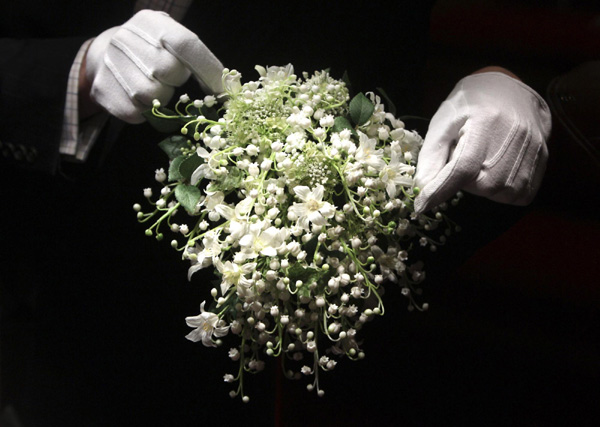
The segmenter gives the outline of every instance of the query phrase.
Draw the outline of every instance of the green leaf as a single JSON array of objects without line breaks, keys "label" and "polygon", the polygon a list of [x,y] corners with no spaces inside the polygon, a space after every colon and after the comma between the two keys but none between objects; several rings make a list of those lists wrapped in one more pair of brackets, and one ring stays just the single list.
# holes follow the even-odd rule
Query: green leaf
[{"label": "green leaf", "polygon": [[318,234],[315,233],[315,234],[308,242],[304,243],[303,248],[307,253],[307,258],[305,259],[312,260],[313,258],[317,247],[318,239]]},{"label": "green leaf", "polygon": [[221,191],[225,193],[228,193],[233,190],[240,188],[241,183],[243,179],[244,175],[240,169],[236,168],[231,168],[226,176],[220,181],[218,185],[214,186],[215,191]]},{"label": "green leaf", "polygon": [[181,135],[175,135],[165,139],[158,144],[161,149],[167,154],[170,160],[172,160],[182,155],[181,149],[187,146],[187,138]]},{"label": "green leaf", "polygon": [[351,120],[356,124],[360,126],[366,123],[371,117],[374,111],[375,106],[373,104],[363,93],[358,93],[350,102],[349,107]]},{"label": "green leaf", "polygon": [[332,128],[332,132],[340,132],[345,129],[349,129],[353,131],[355,131],[354,130],[351,124],[345,117],[339,116],[334,118],[334,124]]},{"label": "green leaf", "polygon": [[179,203],[190,213],[194,213],[198,202],[202,194],[199,188],[195,186],[183,184],[178,184],[175,189],[175,196]]},{"label": "green leaf", "polygon": [[311,291],[308,285],[306,284],[305,284],[298,288],[298,294],[296,294],[300,297],[310,297],[311,295]]},{"label": "green leaf", "polygon": [[288,276],[292,282],[295,282],[300,279],[303,283],[308,284],[318,281],[326,272],[319,268],[305,267],[297,263],[288,268]]},{"label": "green leaf", "polygon": [[162,107],[158,109],[163,114],[171,116],[177,116],[170,118],[158,117],[153,114],[152,110],[148,110],[142,113],[142,114],[147,120],[149,124],[159,132],[168,133],[174,133],[179,131],[182,127],[182,123],[180,118],[174,111]]},{"label": "green leaf", "polygon": [[185,158],[179,167],[179,171],[183,179],[190,179],[193,173],[204,161],[204,160],[195,153],[192,156]]},{"label": "green leaf", "polygon": [[180,167],[182,163],[186,158],[184,155],[177,157],[171,161],[171,163],[169,167],[168,179],[170,182],[182,180],[184,179],[180,172]]}]

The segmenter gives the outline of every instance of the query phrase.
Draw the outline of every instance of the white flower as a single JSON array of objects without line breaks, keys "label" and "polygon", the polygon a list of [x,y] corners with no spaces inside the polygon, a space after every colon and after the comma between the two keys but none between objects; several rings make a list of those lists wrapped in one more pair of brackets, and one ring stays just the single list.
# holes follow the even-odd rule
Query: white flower
[{"label": "white flower", "polygon": [[195,250],[196,254],[196,260],[188,271],[188,280],[191,280],[192,275],[199,270],[212,264],[212,259],[221,253],[222,245],[218,238],[219,236],[219,232],[211,229],[202,240],[204,248],[199,251]]},{"label": "white flower", "polygon": [[219,258],[213,262],[215,266],[222,276],[221,288],[221,292],[224,296],[231,286],[236,286],[240,285],[247,286],[251,285],[251,280],[244,277],[247,274],[254,272],[256,268],[257,263],[246,263],[241,265],[227,261],[223,263]]},{"label": "white flower", "polygon": [[397,193],[398,186],[411,187],[414,183],[412,176],[414,172],[414,167],[400,161],[398,153],[393,150],[389,164],[383,167],[380,173],[380,178],[386,187],[386,191],[390,198],[395,198]]},{"label": "white flower", "polygon": [[277,140],[271,144],[271,147],[272,151],[276,152],[280,152],[283,148],[283,144],[281,141]]},{"label": "white flower", "polygon": [[213,342],[212,337],[221,337],[226,335],[228,331],[228,327],[222,326],[218,326],[219,322],[219,318],[215,313],[204,311],[205,300],[200,306],[201,313],[198,316],[186,317],[186,324],[191,327],[196,328],[185,337],[194,342],[202,341],[205,346],[216,347],[216,344]]},{"label": "white flower", "polygon": [[222,203],[225,197],[223,193],[219,191],[212,192],[210,191],[206,191],[207,196],[200,205],[205,207],[205,211],[212,211],[216,209],[216,207]]},{"label": "white flower", "polygon": [[245,253],[245,258],[256,258],[259,254],[264,256],[271,257],[277,256],[277,248],[284,243],[284,231],[272,226],[262,231],[263,222],[257,224],[252,224],[250,227],[249,233],[242,237],[239,242]]},{"label": "white flower", "polygon": [[226,68],[223,71],[223,75],[222,80],[225,91],[229,96],[234,96],[240,92],[242,87],[241,82],[241,74],[236,70],[230,70]]},{"label": "white flower", "polygon": [[406,267],[402,261],[406,259],[404,250],[399,252],[397,248],[393,246],[388,247],[386,254],[378,245],[372,245],[371,250],[372,254],[379,266],[383,275],[393,280],[393,273],[400,273],[404,271]]},{"label": "white flower", "polygon": [[302,149],[304,145],[306,140],[306,136],[304,132],[294,132],[286,137],[286,141],[285,150],[289,152],[295,149],[300,150]]},{"label": "white flower", "polygon": [[260,174],[260,170],[258,164],[255,162],[252,163],[251,162],[248,168],[248,171],[250,175],[255,177],[259,175]]},{"label": "white flower", "polygon": [[190,185],[196,185],[202,178],[214,179],[216,176],[214,171],[221,165],[216,155],[220,152],[217,150],[209,152],[203,147],[198,147],[196,151],[197,155],[205,160],[205,163],[203,163],[199,166],[196,169],[192,174],[190,181]]},{"label": "white flower", "polygon": [[167,177],[165,172],[163,168],[162,168],[155,170],[155,179],[157,182],[161,182],[161,183],[165,181]]},{"label": "white flower", "polygon": [[224,204],[220,204],[214,207],[217,212],[226,219],[230,221],[229,230],[230,236],[236,241],[242,238],[247,233],[249,228],[248,217],[255,203],[255,199],[251,197],[246,197],[233,208]]},{"label": "white flower", "polygon": [[216,103],[216,98],[212,95],[206,95],[203,101],[205,106],[209,108],[215,105]]},{"label": "white flower", "polygon": [[265,68],[259,65],[255,65],[255,69],[261,77],[261,80],[265,86],[271,85],[279,83],[284,83],[293,76],[294,69],[292,64],[288,64],[282,67],[278,66],[270,66],[265,69]]},{"label": "white flower", "polygon": [[329,114],[327,114],[319,120],[319,122],[320,126],[325,127],[330,127],[334,125],[334,119],[333,115]]},{"label": "white flower", "polygon": [[270,309],[270,312],[271,316],[275,317],[279,316],[279,307],[277,305],[273,305]]},{"label": "white flower", "polygon": [[245,150],[248,155],[253,156],[257,156],[259,151],[259,149],[256,145],[252,144],[248,144]]},{"label": "white flower", "polygon": [[323,185],[317,185],[313,191],[308,186],[297,186],[293,189],[296,195],[303,203],[295,203],[290,207],[290,211],[298,217],[298,223],[301,228],[309,230],[309,223],[317,225],[327,225],[327,219],[332,218],[335,214],[335,207],[329,202],[323,201],[324,189]]},{"label": "white flower", "polygon": [[358,162],[365,164],[379,170],[385,166],[385,163],[383,159],[383,149],[376,149],[376,145],[377,143],[376,139],[367,138],[369,137],[365,134],[359,131],[359,138],[360,142],[359,147],[355,154],[355,157]]},{"label": "white flower", "polygon": [[403,138],[399,141],[403,152],[410,152],[412,160],[417,160],[419,152],[423,144],[423,140],[420,135],[416,132],[410,131],[405,129]]},{"label": "white flower", "polygon": [[311,122],[310,118],[306,116],[307,115],[303,112],[295,112],[297,113],[292,113],[286,120],[287,123],[294,127],[298,127],[304,129],[306,129],[310,127],[312,122]]},{"label": "white flower", "polygon": [[377,129],[378,134],[378,138],[383,141],[385,141],[389,136],[389,130],[385,127],[382,126]]},{"label": "white flower", "polygon": [[235,361],[239,360],[240,356],[239,350],[236,348],[231,348],[229,351],[228,356],[229,356],[231,360]]}]

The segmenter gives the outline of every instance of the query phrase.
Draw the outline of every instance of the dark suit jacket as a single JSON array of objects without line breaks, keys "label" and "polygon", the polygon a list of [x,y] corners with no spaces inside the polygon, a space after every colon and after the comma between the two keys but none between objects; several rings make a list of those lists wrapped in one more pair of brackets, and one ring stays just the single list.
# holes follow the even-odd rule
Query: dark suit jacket
[{"label": "dark suit jacket", "polygon": [[105,29],[123,22],[131,13],[132,7],[129,2],[115,2],[107,15],[107,3],[95,2],[88,3],[69,1],[52,4],[40,1],[19,2],[3,2],[0,6],[0,164],[6,167],[13,164],[19,167],[53,173],[57,170],[60,159],[58,147],[60,137],[68,74],[75,55],[84,41]]}]

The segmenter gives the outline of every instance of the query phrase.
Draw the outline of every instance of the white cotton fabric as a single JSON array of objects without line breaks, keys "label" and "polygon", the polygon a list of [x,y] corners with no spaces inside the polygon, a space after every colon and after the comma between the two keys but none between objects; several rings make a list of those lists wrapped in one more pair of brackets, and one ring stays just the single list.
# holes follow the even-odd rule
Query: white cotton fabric
[{"label": "white cotton fabric", "polygon": [[92,83],[91,98],[111,114],[129,123],[140,123],[144,121],[141,113],[151,107],[153,99],[158,99],[163,104],[168,102],[174,93],[175,88],[186,82],[190,75],[194,75],[204,91],[208,93],[221,93],[223,65],[195,34],[174,20],[167,13],[148,10],[141,10],[122,26],[112,28],[99,35],[91,44],[87,54],[86,65],[86,76]]},{"label": "white cotton fabric", "polygon": [[415,200],[415,211],[422,212],[434,208],[462,190],[499,202],[517,205],[525,205],[530,203],[539,189],[545,170],[548,154],[546,142],[551,130],[551,116],[546,102],[532,89],[520,81],[500,72],[488,72],[467,76],[460,81],[432,118],[419,158],[415,179],[421,191]]}]

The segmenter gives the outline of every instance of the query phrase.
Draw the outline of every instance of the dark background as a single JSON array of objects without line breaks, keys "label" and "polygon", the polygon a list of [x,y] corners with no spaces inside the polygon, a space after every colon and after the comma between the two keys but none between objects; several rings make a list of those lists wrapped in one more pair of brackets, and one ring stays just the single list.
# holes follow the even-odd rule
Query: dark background
[{"label": "dark background", "polygon": [[[571,194],[548,184],[532,207],[508,207],[467,196],[452,216],[465,229],[429,260],[424,299],[432,306],[428,313],[407,313],[404,299],[392,287],[387,294],[386,317],[370,324],[365,331],[367,358],[361,362],[341,361],[335,371],[321,378],[326,397],[319,399],[304,390],[304,383],[282,380],[273,361],[266,372],[248,379],[249,405],[229,398],[221,376],[236,367],[226,360],[226,349],[209,349],[185,340],[184,316],[196,314],[207,293],[202,286],[210,277],[196,275],[193,283],[186,283],[186,266],[169,246],[144,237],[143,226],[136,224],[131,205],[143,199],[141,189],[153,182],[154,169],[165,163],[161,152],[150,143],[158,137],[146,126],[124,128],[122,140],[132,141],[107,155],[100,167],[101,152],[94,153],[93,169],[70,169],[66,178],[4,170],[2,189],[1,378],[2,425],[43,426],[243,424],[250,425],[435,425],[459,422],[465,425],[594,425],[598,420],[600,360],[597,240],[600,236],[595,193],[580,193],[576,181]],[[551,79],[599,55],[600,10],[593,2],[477,1],[436,1],[428,31],[416,32],[409,26],[393,30],[400,41],[430,38],[430,49],[405,60],[417,63],[399,78],[389,71],[403,51],[379,51],[376,60],[348,70],[356,87],[383,86],[405,110],[430,116],[460,78],[480,67],[492,64],[508,67],[543,96]],[[252,26],[252,17],[262,12],[247,5],[228,21],[213,22],[227,31],[197,31],[226,66],[240,68],[247,78],[254,78],[252,62],[270,65],[293,61],[299,70],[335,64],[341,76],[340,64],[359,63],[353,55],[364,53],[351,43],[327,48],[318,58],[298,40],[290,40],[281,22],[296,22],[295,9],[269,27]],[[321,17],[336,12],[340,27],[356,26],[357,34],[382,30],[375,23],[380,9],[366,9],[360,18],[349,9],[319,11],[312,25],[323,23],[324,39],[335,36],[337,29]],[[196,8],[186,20],[217,19],[220,15]],[[572,143],[556,130],[550,148]],[[242,33],[246,49],[233,49]],[[269,46],[261,46],[261,33],[268,32]],[[558,172],[569,181],[569,166]],[[150,142],[141,152],[137,140]],[[283,53],[292,49],[296,56],[287,59]]]}]

